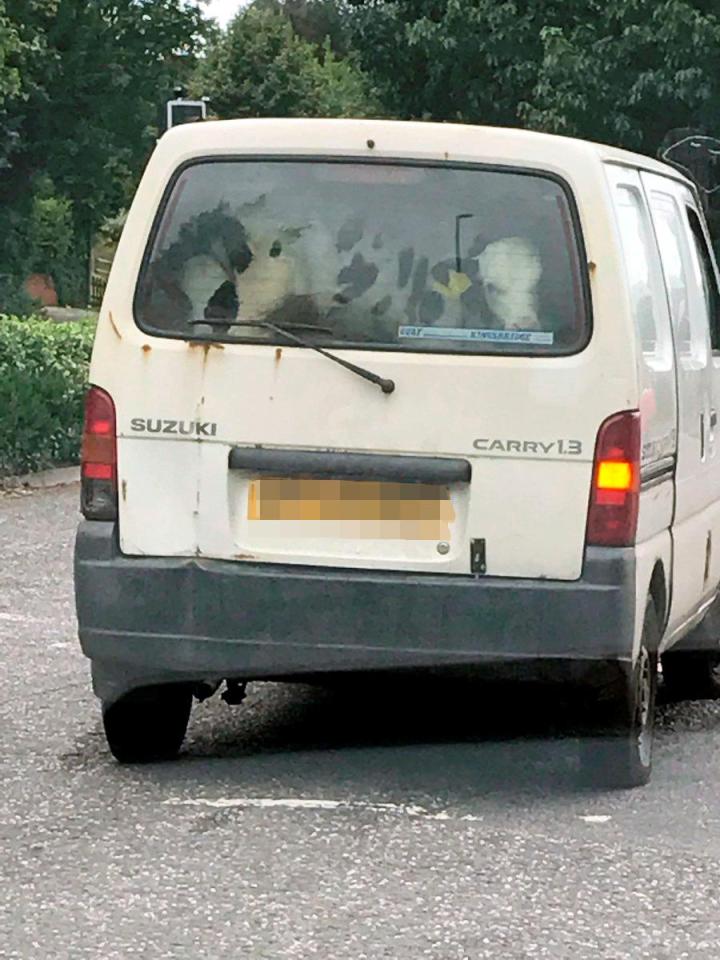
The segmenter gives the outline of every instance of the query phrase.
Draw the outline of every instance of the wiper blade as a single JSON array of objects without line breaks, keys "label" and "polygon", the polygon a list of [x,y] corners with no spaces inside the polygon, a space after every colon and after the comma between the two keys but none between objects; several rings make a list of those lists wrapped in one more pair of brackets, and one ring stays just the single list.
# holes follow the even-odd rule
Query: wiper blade
[{"label": "wiper blade", "polygon": [[[299,345],[317,352],[332,361],[340,365],[366,380],[379,386],[384,394],[390,394],[394,392],[396,384],[393,380],[381,377],[371,371],[331,354],[309,341],[292,333],[291,329],[305,329],[332,333],[332,329],[312,324],[290,324],[279,326],[268,321],[251,321],[235,321],[230,324],[224,323],[223,326],[240,326],[264,328],[272,331]],[[195,323],[208,323],[212,325],[222,325],[216,320],[208,321],[195,321]]]},{"label": "wiper blade", "polygon": [[[247,321],[229,320],[217,318],[204,318],[190,321],[190,325],[203,325],[223,327],[243,326],[250,327],[266,327],[270,325],[267,322],[261,321]],[[335,331],[328,327],[310,323],[303,323],[291,322],[282,325],[286,329],[309,330],[323,332],[331,334]]]}]

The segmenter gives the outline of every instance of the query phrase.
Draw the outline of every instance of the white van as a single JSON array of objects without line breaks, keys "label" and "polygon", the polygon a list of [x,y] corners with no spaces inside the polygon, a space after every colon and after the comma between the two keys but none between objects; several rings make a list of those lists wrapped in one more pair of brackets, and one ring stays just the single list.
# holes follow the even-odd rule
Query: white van
[{"label": "white van", "polygon": [[132,205],[106,291],[92,361],[82,461],[82,520],[76,544],[76,594],[80,641],[91,665],[110,748],[120,762],[172,757],[182,744],[192,700],[227,682],[226,699],[239,702],[247,680],[304,680],[351,672],[493,667],[584,686],[597,704],[597,740],[587,740],[587,764],[614,784],[637,785],[649,779],[658,661],[668,686],[689,697],[719,693],[718,641],[704,623],[720,582],[719,322],[717,273],[696,192],[675,170],[643,157],[572,139],[498,128],[377,121],[264,119],[205,123],[174,128],[160,140]]}]

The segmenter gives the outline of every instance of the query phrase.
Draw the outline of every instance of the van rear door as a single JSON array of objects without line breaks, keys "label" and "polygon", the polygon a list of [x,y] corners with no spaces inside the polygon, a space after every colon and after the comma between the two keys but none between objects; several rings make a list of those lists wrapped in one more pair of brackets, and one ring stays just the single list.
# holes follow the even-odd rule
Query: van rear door
[{"label": "van rear door", "polygon": [[674,558],[673,565],[673,592],[669,625],[670,632],[681,626],[699,609],[716,587],[708,581],[713,526],[718,523],[716,461],[714,446],[712,358],[708,314],[698,274],[685,208],[693,199],[685,186],[667,178],[643,172],[642,177],[647,193],[660,252],[673,327],[678,377],[678,441],[676,473],[675,512],[673,523]]},{"label": "van rear door", "polygon": [[[285,159],[213,159],[182,167],[169,186],[151,238],[135,301],[135,318],[147,346],[134,377],[139,389],[121,412],[118,466],[128,494],[120,502],[120,542],[125,553],[178,554],[229,560],[458,574],[575,579],[581,574],[594,442],[599,423],[613,410],[612,379],[597,380],[598,354],[593,351],[585,258],[574,200],[559,179],[529,171],[461,165]],[[321,350],[395,384],[392,392],[323,355]]]}]

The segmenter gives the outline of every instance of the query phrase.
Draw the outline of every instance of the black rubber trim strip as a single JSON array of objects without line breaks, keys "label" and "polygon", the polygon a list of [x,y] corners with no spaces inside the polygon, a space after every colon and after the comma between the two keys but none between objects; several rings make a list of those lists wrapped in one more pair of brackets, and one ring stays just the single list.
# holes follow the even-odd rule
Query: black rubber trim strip
[{"label": "black rubber trim strip", "polygon": [[449,484],[470,482],[472,465],[467,460],[451,458],[314,451],[235,447],[229,453],[229,469],[275,476],[399,482]]}]

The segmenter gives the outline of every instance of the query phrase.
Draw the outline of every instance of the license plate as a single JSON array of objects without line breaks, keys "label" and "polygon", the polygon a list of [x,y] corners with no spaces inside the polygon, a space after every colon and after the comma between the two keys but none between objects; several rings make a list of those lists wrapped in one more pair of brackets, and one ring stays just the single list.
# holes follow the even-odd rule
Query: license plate
[{"label": "license plate", "polygon": [[342,480],[262,477],[249,482],[247,520],[268,522],[312,525],[312,535],[344,537],[450,540],[450,525],[456,518],[448,487],[428,484]]}]

